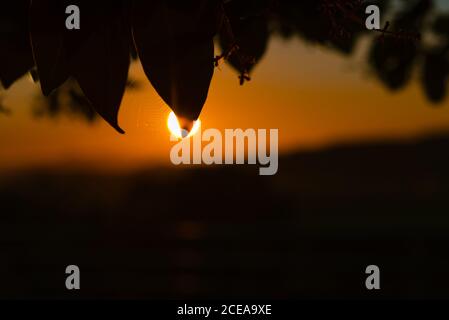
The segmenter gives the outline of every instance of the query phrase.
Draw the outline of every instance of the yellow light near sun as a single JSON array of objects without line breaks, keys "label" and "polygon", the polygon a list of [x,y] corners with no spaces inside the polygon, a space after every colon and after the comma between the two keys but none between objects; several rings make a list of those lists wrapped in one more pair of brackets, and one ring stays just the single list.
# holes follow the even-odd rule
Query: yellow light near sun
[{"label": "yellow light near sun", "polygon": [[181,128],[178,120],[174,112],[170,112],[170,113],[167,120],[167,126],[171,134],[177,138],[180,139],[193,136],[199,129],[201,125],[201,121],[199,118],[198,120],[193,122],[193,126],[191,131],[188,134],[186,130]]}]

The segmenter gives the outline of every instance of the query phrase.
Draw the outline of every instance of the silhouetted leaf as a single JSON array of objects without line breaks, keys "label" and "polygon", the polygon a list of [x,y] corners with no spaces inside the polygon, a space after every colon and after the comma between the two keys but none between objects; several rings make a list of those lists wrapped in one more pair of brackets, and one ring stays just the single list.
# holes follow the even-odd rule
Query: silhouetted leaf
[{"label": "silhouetted leaf", "polygon": [[[268,40],[269,36],[267,20],[265,16],[251,16],[242,19],[235,17],[230,20],[234,37],[234,39],[230,39],[226,34],[220,33],[220,44],[223,51],[228,50],[233,45],[237,45],[239,49],[236,53],[231,55],[228,59],[228,61],[238,72],[248,71],[248,73],[263,56],[267,48]],[[235,40],[235,44],[231,42]]]},{"label": "silhouetted leaf", "polygon": [[[66,34],[65,21],[65,9],[66,1],[38,0],[33,0],[31,5],[30,14],[30,36],[33,48],[34,59],[36,64],[42,91],[45,95],[49,95],[52,91],[58,87],[69,77],[68,62],[67,41],[63,38]],[[71,32],[77,32],[72,30]]]},{"label": "silhouetted leaf", "polygon": [[383,83],[393,90],[397,90],[403,87],[409,80],[412,72],[413,63],[416,57],[416,46],[412,43],[404,43],[395,39],[387,38],[383,41],[377,41],[374,43],[370,53],[369,61],[380,79]]},{"label": "silhouetted leaf", "polygon": [[74,77],[78,82],[83,92],[91,103],[94,108],[102,117],[120,133],[125,133],[118,125],[118,113],[127,82],[130,60],[129,33],[124,23],[122,8],[120,4],[107,2],[107,5],[101,6],[96,5],[84,15],[84,19],[91,22],[81,28],[91,28],[85,38],[87,39],[80,47],[77,53],[73,55],[70,65],[71,71]]},{"label": "silhouetted leaf", "polygon": [[422,79],[423,86],[427,96],[431,101],[436,102],[443,100],[446,95],[446,86],[449,73],[449,64],[446,52],[439,52],[437,53],[430,53],[426,55],[424,59]]},{"label": "silhouetted leaf", "polygon": [[177,115],[192,120],[197,119],[206,100],[214,68],[213,61],[214,56],[213,37],[217,30],[219,17],[218,11],[219,1],[203,0],[188,1],[170,0],[159,1],[136,1],[132,11],[133,17],[133,34],[137,50],[146,75],[163,100],[170,106]]},{"label": "silhouetted leaf", "polygon": [[278,14],[277,23],[281,33],[284,37],[289,37],[295,35],[297,35],[308,41],[320,43],[324,43],[329,38],[330,32],[330,22],[320,14],[320,1],[312,0],[303,0],[301,1],[279,1],[277,9]]},{"label": "silhouetted leaf", "polygon": [[226,14],[229,19],[231,30],[223,28],[220,33],[220,45],[223,51],[230,50],[233,46],[237,45],[239,49],[229,56],[227,60],[235,69],[241,73],[250,72],[255,65],[262,57],[266,51],[269,35],[267,13],[273,1],[267,0],[254,0],[242,1],[234,0],[229,2],[225,6]]},{"label": "silhouetted leaf", "polygon": [[0,37],[2,42],[0,49],[0,81],[5,88],[9,88],[13,83],[29,71],[34,65],[31,47],[29,42],[28,29],[28,20],[29,0],[16,0],[11,2],[2,2],[0,13]]},{"label": "silhouetted leaf", "polygon": [[[82,90],[96,111],[119,132],[124,133],[118,125],[117,116],[126,85],[130,58],[130,33],[124,22],[123,8],[121,2],[74,0],[66,0],[56,3],[50,0],[34,0],[31,9],[31,18],[32,24],[31,33],[35,58],[43,92],[47,95],[53,90],[61,85],[69,76],[73,76],[78,82]],[[70,4],[80,7],[81,15],[81,30],[68,30],[65,26],[65,7]]]},{"label": "silhouetted leaf", "polygon": [[[391,89],[396,90],[401,88],[407,83],[410,78],[415,60],[418,54],[417,49],[417,45],[411,41],[402,41],[395,38],[387,37],[382,41],[376,41],[373,46],[370,54],[369,61],[374,68],[380,79]],[[398,30],[421,30],[422,24],[427,13],[431,8],[432,1],[427,0],[414,1],[413,5],[407,6],[403,6],[403,11],[398,14],[398,18],[394,21],[393,29]]]}]

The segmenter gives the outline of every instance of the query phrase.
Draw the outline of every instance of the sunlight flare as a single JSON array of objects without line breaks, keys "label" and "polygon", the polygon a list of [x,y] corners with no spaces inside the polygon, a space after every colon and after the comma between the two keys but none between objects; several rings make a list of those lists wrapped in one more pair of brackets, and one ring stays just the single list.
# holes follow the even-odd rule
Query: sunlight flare
[{"label": "sunlight flare", "polygon": [[180,139],[193,136],[199,129],[201,125],[201,120],[199,119],[195,121],[191,121],[189,122],[191,123],[187,125],[191,128],[190,132],[186,126],[181,127],[180,122],[174,112],[171,112],[168,117],[167,122],[167,126],[171,134],[177,138]]}]

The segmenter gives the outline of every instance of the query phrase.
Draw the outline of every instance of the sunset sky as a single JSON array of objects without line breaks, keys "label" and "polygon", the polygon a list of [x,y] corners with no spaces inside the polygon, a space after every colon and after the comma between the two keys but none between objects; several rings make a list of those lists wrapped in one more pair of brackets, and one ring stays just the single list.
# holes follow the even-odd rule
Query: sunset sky
[{"label": "sunset sky", "polygon": [[[436,109],[428,103],[416,79],[406,89],[396,93],[390,92],[371,75],[364,59],[364,44],[360,44],[356,54],[349,59],[322,47],[312,46],[298,40],[285,41],[272,36],[266,55],[253,72],[253,80],[241,87],[238,82],[237,75],[228,65],[222,65],[216,70],[206,104],[200,117],[204,128],[256,128],[279,128],[279,145],[281,152],[321,148],[334,144],[377,139],[409,139],[425,134],[437,133],[449,129],[449,106],[444,103]],[[11,115],[0,114],[0,171],[47,166],[71,166],[120,171],[163,165],[171,165],[169,158],[170,142],[166,122],[170,110],[158,96],[145,77],[139,63],[134,63],[130,75],[141,83],[141,88],[127,92],[121,106],[120,123],[126,134],[122,136],[100,119],[92,125],[79,118],[63,115],[53,118],[34,118],[33,106],[40,91],[38,86],[25,77],[4,94],[4,104],[13,111]]]}]

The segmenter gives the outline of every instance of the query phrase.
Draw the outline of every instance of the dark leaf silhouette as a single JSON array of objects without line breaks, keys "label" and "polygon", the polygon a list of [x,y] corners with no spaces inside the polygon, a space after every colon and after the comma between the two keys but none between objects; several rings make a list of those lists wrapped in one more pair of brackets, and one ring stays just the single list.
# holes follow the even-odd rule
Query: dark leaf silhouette
[{"label": "dark leaf silhouette", "polygon": [[373,45],[370,55],[370,62],[381,81],[389,88],[393,90],[397,90],[405,86],[409,79],[412,72],[413,63],[416,57],[416,46],[411,43],[403,43],[393,39],[388,38],[383,41],[376,41]]},{"label": "dark leaf silhouette", "polygon": [[70,65],[72,74],[79,84],[82,90],[97,112],[120,133],[125,133],[118,125],[118,113],[127,82],[130,59],[130,53],[128,37],[129,33],[124,22],[122,9],[121,5],[113,4],[109,4],[102,8],[97,5],[93,6],[99,11],[92,10],[92,15],[89,15],[92,27],[91,34],[84,38],[88,40],[86,40],[72,60]]},{"label": "dark leaf silhouette", "polygon": [[426,50],[423,62],[423,66],[421,79],[424,90],[429,100],[436,103],[441,101],[447,96],[447,81],[449,77],[449,61],[448,56],[449,48],[449,44],[448,40],[449,36],[449,15],[441,15],[435,19],[432,25],[432,31],[434,32],[435,36],[442,40],[435,45],[430,49]]},{"label": "dark leaf silhouette", "polygon": [[[418,49],[416,44],[410,41],[403,41],[393,38],[382,38],[381,41],[376,41],[372,48],[370,56],[370,62],[380,79],[385,84],[391,89],[396,90],[402,88],[409,80],[412,73],[413,66],[418,54]],[[424,17],[431,8],[431,1],[427,0],[420,0],[415,2],[413,6],[404,6],[403,10],[399,15],[394,24],[396,29],[403,30],[421,30]]]},{"label": "dark leaf silhouette", "polygon": [[[57,4],[50,0],[33,1],[31,9],[31,34],[35,58],[43,92],[46,96],[62,84],[69,76],[73,76],[79,83],[82,90],[97,112],[120,133],[125,133],[118,125],[117,116],[126,85],[130,58],[129,37],[129,30],[124,21],[123,8],[121,3],[108,3],[102,0],[103,5],[84,0],[70,1],[70,4],[78,5],[83,11],[82,28],[78,30],[66,30],[65,25],[65,17],[61,13],[69,2],[63,1]],[[42,15],[51,17],[42,23]]]},{"label": "dark leaf silhouette", "polygon": [[231,1],[227,2],[223,9],[225,13],[220,33],[219,42],[222,50],[221,54],[215,57],[215,64],[217,67],[220,60],[225,59],[235,69],[240,73],[239,77],[241,85],[250,80],[250,72],[263,56],[266,50],[269,37],[268,22],[268,12],[272,1]]},{"label": "dark leaf silhouette", "polygon": [[427,54],[424,60],[423,67],[423,71],[422,80],[424,89],[427,96],[430,100],[434,102],[438,102],[442,100],[446,95],[446,86],[448,77],[449,67],[449,63],[447,57],[447,53],[436,52]]},{"label": "dark leaf silhouette", "polygon": [[0,81],[4,88],[8,88],[17,80],[25,74],[32,68],[34,63],[28,33],[28,20],[29,0],[17,0],[12,2],[2,3],[2,8],[0,11],[0,20],[1,26],[0,31],[0,35],[2,42],[0,52]]},{"label": "dark leaf silhouette", "polygon": [[[360,24],[364,23],[364,12],[343,12],[336,10],[337,1],[319,0],[305,0],[301,1],[279,1],[277,10],[278,16],[274,18],[277,31],[284,37],[289,38],[297,34],[306,41],[325,45],[344,53],[350,53],[354,47],[355,42],[360,32]],[[339,1],[342,5],[346,1]],[[347,0],[347,5],[352,1]]]},{"label": "dark leaf silhouette", "polygon": [[65,82],[69,76],[68,63],[68,50],[67,45],[70,39],[65,39],[66,34],[65,30],[65,16],[61,13],[65,12],[65,1],[39,0],[34,0],[31,5],[30,12],[30,36],[33,48],[34,59],[36,64],[42,91],[44,95],[48,95],[55,89]]},{"label": "dark leaf silhouette", "polygon": [[229,50],[232,46],[236,45],[238,48],[238,54],[231,54],[227,60],[238,72],[250,72],[263,56],[267,48],[269,33],[267,20],[265,16],[252,16],[241,19],[237,17],[230,20],[233,34],[233,39],[224,33],[220,33],[220,44],[223,51]]},{"label": "dark leaf silhouette", "polygon": [[284,37],[289,38],[295,35],[297,35],[306,40],[311,42],[324,43],[329,38],[330,30],[330,23],[326,19],[320,18],[320,2],[313,0],[305,0],[303,1],[280,1],[277,9],[278,13],[278,18],[276,22],[279,33]]},{"label": "dark leaf silhouette", "polygon": [[133,34],[137,50],[146,75],[163,100],[169,105],[178,116],[193,120],[198,118],[207,97],[208,91],[214,68],[213,62],[214,52],[213,37],[217,30],[219,22],[219,2],[207,0],[183,1],[164,1],[160,0],[150,2],[136,1],[133,8]]}]

